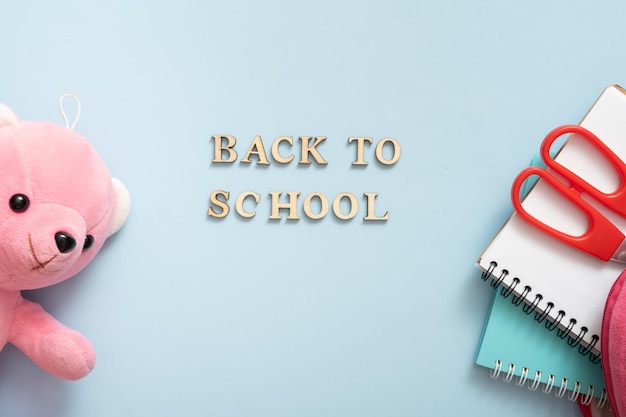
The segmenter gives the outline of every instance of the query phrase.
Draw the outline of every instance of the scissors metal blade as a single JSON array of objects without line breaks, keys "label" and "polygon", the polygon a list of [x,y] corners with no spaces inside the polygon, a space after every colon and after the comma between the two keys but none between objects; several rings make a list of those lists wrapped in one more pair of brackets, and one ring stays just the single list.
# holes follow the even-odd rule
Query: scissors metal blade
[{"label": "scissors metal blade", "polygon": [[626,239],[624,239],[617,248],[611,257],[611,261],[621,262],[622,263],[626,263]]}]

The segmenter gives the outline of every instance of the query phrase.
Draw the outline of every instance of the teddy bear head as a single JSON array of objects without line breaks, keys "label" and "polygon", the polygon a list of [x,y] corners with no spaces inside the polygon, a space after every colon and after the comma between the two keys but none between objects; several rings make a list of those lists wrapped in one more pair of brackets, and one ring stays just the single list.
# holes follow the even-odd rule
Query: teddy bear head
[{"label": "teddy bear head", "polygon": [[87,265],[99,251],[107,237],[117,231],[125,221],[130,205],[128,194],[121,182],[112,179],[104,163],[95,150],[83,136],[65,127],[44,121],[21,121],[10,108],[0,103],[0,205],[0,291],[42,288],[57,283],[74,275]]}]

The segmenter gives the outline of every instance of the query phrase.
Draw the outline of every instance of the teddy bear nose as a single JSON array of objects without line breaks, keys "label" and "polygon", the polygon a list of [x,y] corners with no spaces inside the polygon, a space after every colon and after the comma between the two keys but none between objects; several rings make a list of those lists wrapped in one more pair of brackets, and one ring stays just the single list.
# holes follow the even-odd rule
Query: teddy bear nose
[{"label": "teddy bear nose", "polygon": [[73,250],[76,246],[76,240],[69,234],[63,232],[59,232],[55,234],[55,241],[58,248],[61,253],[67,253]]}]

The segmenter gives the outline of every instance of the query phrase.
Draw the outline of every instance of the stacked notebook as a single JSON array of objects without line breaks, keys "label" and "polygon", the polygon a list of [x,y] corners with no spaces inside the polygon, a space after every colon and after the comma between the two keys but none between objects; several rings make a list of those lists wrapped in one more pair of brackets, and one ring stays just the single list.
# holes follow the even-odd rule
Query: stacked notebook
[{"label": "stacked notebook", "polygon": [[[492,376],[502,376],[505,381],[517,380],[520,384],[565,396],[586,401],[593,397],[605,401],[600,362],[600,331],[605,300],[613,282],[626,265],[613,262],[604,262],[564,244],[530,225],[514,213],[505,223],[478,259],[477,264],[483,271],[483,279],[496,289],[496,295],[487,320],[476,358],[478,364],[492,369]],[[605,89],[580,124],[595,134],[621,159],[626,161],[626,91],[617,85]],[[585,216],[539,180],[528,192],[523,202],[524,208],[543,221],[558,229],[574,235],[581,235],[588,228]],[[554,159],[606,193],[619,187],[619,180],[609,164],[588,144],[572,134]],[[621,230],[626,230],[626,220],[600,206],[591,199],[584,198]]]},{"label": "stacked notebook", "polygon": [[601,367],[573,350],[559,338],[546,336],[545,330],[527,317],[526,313],[495,292],[476,357],[476,364],[492,369],[491,376],[507,382],[527,387],[531,390],[537,390],[573,400],[581,400],[585,405],[596,399],[597,406],[603,406],[607,400]]}]

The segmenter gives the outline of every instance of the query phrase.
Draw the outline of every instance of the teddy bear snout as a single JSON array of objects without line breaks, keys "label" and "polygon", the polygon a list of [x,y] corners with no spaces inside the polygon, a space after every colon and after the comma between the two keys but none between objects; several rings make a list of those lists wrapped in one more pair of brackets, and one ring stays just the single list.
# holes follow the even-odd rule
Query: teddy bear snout
[{"label": "teddy bear snout", "polygon": [[68,233],[62,232],[57,232],[55,235],[55,241],[57,247],[61,253],[68,253],[72,251],[76,246],[76,241],[74,237]]}]

